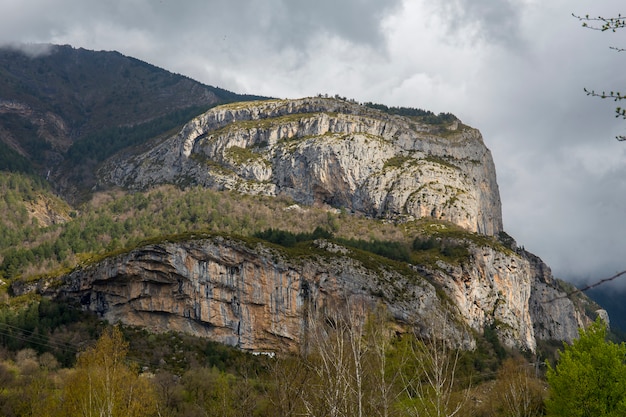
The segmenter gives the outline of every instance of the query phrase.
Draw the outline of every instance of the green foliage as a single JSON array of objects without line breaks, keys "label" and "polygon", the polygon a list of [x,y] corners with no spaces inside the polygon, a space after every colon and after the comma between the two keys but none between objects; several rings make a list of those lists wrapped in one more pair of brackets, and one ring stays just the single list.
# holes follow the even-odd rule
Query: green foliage
[{"label": "green foliage", "polygon": [[[252,120],[237,120],[211,132],[211,135],[217,137],[234,132],[261,129],[268,129],[295,123],[308,119],[313,119],[317,117],[317,113],[293,113]],[[248,106],[247,102],[222,105],[220,108],[238,108]],[[280,141],[289,142],[303,139],[303,137],[295,137],[289,138],[284,138]],[[255,147],[262,148],[268,144],[265,142],[259,142]],[[326,113],[330,116],[336,116],[336,113]],[[255,103],[260,106],[263,103]],[[276,102],[279,100],[270,100]]]},{"label": "green foliage", "polygon": [[11,172],[31,174],[35,173],[35,169],[29,160],[14,150],[4,143],[0,141],[0,170]]},{"label": "green foliage", "polygon": [[8,202],[12,199],[22,199],[26,201],[33,201],[41,192],[50,190],[49,185],[44,180],[39,177],[31,175],[10,174],[4,173],[0,173],[0,190],[5,201]]},{"label": "green foliage", "polygon": [[425,158],[426,161],[441,165],[457,170],[460,168],[451,162],[449,161],[454,158],[448,158],[440,157],[432,155],[430,155]]},{"label": "green foliage", "polygon": [[513,237],[512,237],[505,232],[501,230],[498,234],[498,241],[502,243],[505,247],[511,250],[516,250],[517,246],[516,242]]},{"label": "green foliage", "polygon": [[413,247],[412,262],[416,264],[421,264],[436,267],[436,261],[441,260],[454,264],[461,264],[470,260],[471,254],[469,250],[471,246],[492,248],[497,251],[513,255],[515,252],[493,237],[470,232],[454,224],[448,222],[429,219],[422,219],[415,222],[411,230],[415,237],[412,243]]},{"label": "green foliage", "polygon": [[[249,235],[272,224],[292,229],[308,224],[326,227],[329,221],[328,213],[321,211],[312,211],[296,217],[283,209],[291,202],[261,197],[251,197],[223,192],[216,192],[200,187],[183,190],[172,187],[165,187],[145,193],[116,193],[97,195],[93,201],[81,207],[67,223],[43,228],[30,225],[28,211],[20,202],[38,195],[29,190],[33,183],[22,181],[22,177],[11,175],[7,180],[16,191],[6,188],[8,192],[0,200],[0,212],[6,212],[5,222],[0,223],[0,228],[6,232],[0,236],[0,275],[6,278],[20,277],[28,270],[28,276],[44,273],[63,265],[70,266],[76,265],[80,257],[98,257],[136,246],[139,242],[160,237],[187,233],[216,232]],[[3,201],[7,207],[3,211]]]},{"label": "green foliage", "polygon": [[232,146],[225,150],[225,155],[231,159],[237,164],[244,164],[250,161],[254,161],[260,159],[262,159],[261,155],[251,150],[252,149],[236,146]]},{"label": "green foliage", "polygon": [[557,363],[554,368],[548,363],[547,379],[550,387],[549,397],[546,402],[547,416],[587,417],[622,416],[626,415],[626,344],[616,344],[606,340],[607,332],[605,323],[598,319],[588,329],[580,331],[579,338],[570,345],[565,345]]},{"label": "green foliage", "polygon": [[504,360],[510,357],[511,353],[501,344],[496,331],[497,328],[495,324],[485,325],[483,334],[474,334],[477,344],[476,349],[469,351],[465,351],[459,360],[459,374],[466,380],[472,377],[472,384],[477,384],[493,379],[495,373],[501,366]]},{"label": "green foliage", "polygon": [[[61,213],[67,210],[67,206],[59,199],[53,195],[45,181],[38,177],[14,173],[8,173],[0,172],[0,219],[0,253],[3,257],[3,262],[0,262],[0,277],[12,276],[25,266],[42,259],[42,253],[37,250],[33,251],[28,246],[33,244],[41,233],[40,225],[30,214],[32,205],[44,200],[46,206]],[[45,251],[46,247],[40,249]]]},{"label": "green foliage", "polygon": [[397,261],[404,262],[409,262],[411,258],[410,252],[406,244],[402,242],[386,241],[382,241],[374,239],[368,241],[360,239],[353,239],[337,238],[336,241],[341,244],[350,247],[373,253],[380,256]]},{"label": "green foliage", "polygon": [[13,308],[6,306],[0,307],[0,346],[7,350],[15,352],[29,347],[39,353],[49,352],[53,354],[61,364],[67,366],[74,363],[77,346],[61,342],[67,334],[68,328],[77,323],[84,325],[94,326],[93,320],[79,309],[65,303],[51,301],[43,297],[41,300],[32,302],[23,307]]},{"label": "green foliage", "polygon": [[418,236],[413,240],[412,247],[414,251],[412,260],[417,263],[425,263],[430,264],[437,259],[443,259],[453,263],[461,263],[469,258],[470,254],[468,244],[466,240],[443,236],[431,235],[427,237]]},{"label": "green foliage", "polygon": [[332,239],[333,237],[332,233],[318,226],[312,233],[295,233],[287,231],[270,228],[260,232],[256,232],[253,236],[285,247],[293,247],[296,243],[315,240],[320,238],[327,239]]},{"label": "green foliage", "polygon": [[161,369],[165,369],[177,375],[181,375],[194,367],[200,366],[208,368],[213,368],[221,372],[236,373],[246,370],[257,373],[263,372],[267,358],[260,356],[255,356],[232,347],[217,342],[180,333],[170,332],[155,334],[141,328],[122,326],[121,329],[125,337],[129,342],[129,356],[146,368],[155,372]]},{"label": "green foliage", "polygon": [[418,120],[428,124],[443,124],[452,122],[458,120],[452,113],[440,113],[437,115],[431,111],[429,111],[417,108],[401,107],[389,107],[385,105],[368,102],[363,104],[367,107],[379,110],[389,114],[404,116],[418,119]]},{"label": "green foliage", "polygon": [[497,359],[501,361],[506,358],[507,354],[505,348],[501,344],[497,332],[497,324],[493,323],[484,327],[484,334],[483,336],[486,342],[490,344]]},{"label": "green foliage", "polygon": [[96,344],[82,352],[78,358],[75,371],[68,376],[62,388],[61,399],[58,406],[60,415],[81,417],[94,415],[116,417],[137,417],[157,415],[158,407],[157,403],[158,399],[149,381],[141,377],[136,366],[127,362],[128,345],[119,329],[115,327],[106,330],[98,340]]},{"label": "green foliage", "polygon": [[411,258],[410,253],[406,245],[402,242],[386,241],[382,241],[374,239],[368,241],[360,239],[335,238],[332,233],[318,226],[312,233],[295,233],[271,228],[264,231],[255,233],[255,237],[286,247],[293,247],[298,243],[307,241],[311,241],[321,238],[334,241],[342,245],[368,252],[393,260],[405,262],[409,262]]},{"label": "green foliage", "polygon": [[44,163],[45,157],[45,152],[52,149],[51,145],[38,135],[38,127],[32,124],[28,119],[16,114],[8,113],[0,113],[0,126],[10,132],[20,146],[29,156],[32,161],[38,164]]},{"label": "green foliage", "polygon": [[[7,232],[0,236],[0,276],[7,278],[26,278],[70,268],[90,259],[95,260],[132,249],[141,243],[156,242],[168,236],[192,237],[202,233],[216,233],[255,236],[286,247],[320,238],[333,239],[342,245],[376,254],[392,260],[436,267],[438,260],[459,264],[469,259],[469,244],[484,245],[506,250],[503,246],[492,238],[471,233],[449,223],[420,221],[398,226],[360,217],[334,214],[326,211],[309,208],[299,211],[285,210],[293,203],[287,200],[214,191],[200,187],[191,187],[185,190],[167,186],[141,193],[110,192],[96,195],[92,201],[80,207],[66,223],[42,228],[32,224],[25,206],[18,210],[17,201],[38,197],[34,183],[27,181],[16,187],[21,191],[5,193],[5,201],[9,199],[7,218],[18,216],[13,225],[0,224]],[[21,177],[14,175],[12,181],[21,184]]]},{"label": "green foliage", "polygon": [[384,164],[383,169],[394,168],[400,168],[406,162],[412,159],[411,157],[407,156],[394,156],[394,157],[387,159]]},{"label": "green foliage", "polygon": [[439,249],[441,246],[441,242],[431,235],[430,237],[426,238],[416,237],[413,241],[412,246],[413,250],[420,251],[425,251],[433,249]]}]

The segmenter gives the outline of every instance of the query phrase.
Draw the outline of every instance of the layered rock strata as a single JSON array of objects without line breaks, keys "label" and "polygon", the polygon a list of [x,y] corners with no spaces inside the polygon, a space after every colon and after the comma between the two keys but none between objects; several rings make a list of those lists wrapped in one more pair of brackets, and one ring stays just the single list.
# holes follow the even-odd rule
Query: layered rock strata
[{"label": "layered rock strata", "polygon": [[161,183],[198,184],[217,189],[228,189],[250,194],[287,195],[302,204],[330,206],[360,213],[373,217],[400,220],[427,216],[452,222],[471,231],[493,236],[502,230],[501,207],[493,160],[478,131],[456,121],[445,125],[429,125],[410,118],[390,115],[361,105],[334,99],[309,98],[297,100],[275,100],[234,104],[217,107],[187,123],[178,134],[152,146],[145,152],[124,153],[108,161],[99,173],[102,182],[134,189],[144,189]]},{"label": "layered rock strata", "polygon": [[[176,243],[153,244],[76,271],[64,277],[61,284],[46,286],[43,280],[37,289],[42,293],[73,300],[112,322],[118,321],[160,332],[171,330],[184,332],[253,351],[296,350],[306,338],[313,315],[338,306],[352,305],[362,312],[384,303],[397,323],[408,331],[413,328],[426,337],[440,337],[444,334],[456,344],[470,349],[475,346],[474,335],[482,333],[488,326],[494,328],[504,346],[533,351],[539,339],[573,340],[578,328],[589,320],[568,298],[551,284],[549,270],[537,259],[518,253],[487,246],[470,245],[473,262],[453,266],[440,260],[436,267],[398,268],[380,263],[375,267],[367,267],[352,254],[352,250],[323,240],[317,241],[307,257],[292,257],[286,252],[258,243],[253,244],[221,237],[215,237]],[[12,288],[17,294],[35,290],[34,284]]]}]

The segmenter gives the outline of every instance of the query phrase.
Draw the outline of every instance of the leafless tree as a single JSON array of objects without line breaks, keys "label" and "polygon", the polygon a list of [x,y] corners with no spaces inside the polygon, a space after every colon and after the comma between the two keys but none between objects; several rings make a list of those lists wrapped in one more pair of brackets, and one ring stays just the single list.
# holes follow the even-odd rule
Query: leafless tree
[{"label": "leafless tree", "polygon": [[[573,16],[581,21],[584,28],[605,32],[606,31],[615,32],[626,27],[626,18],[619,14],[615,17],[604,17],[600,16],[596,17],[590,17],[589,15],[581,16],[573,14]],[[622,92],[618,91],[601,92],[585,88],[584,90],[587,95],[597,97],[604,99],[611,99],[617,102],[626,99],[626,95]],[[616,109],[616,117],[626,119],[626,109],[619,106]],[[624,52],[626,49],[619,47],[609,47],[618,52]],[[626,141],[626,136],[621,135],[616,137],[617,140],[622,141]]]},{"label": "leafless tree", "polygon": [[431,417],[452,417],[457,415],[468,400],[469,390],[460,388],[457,375],[461,353],[461,349],[453,346],[451,341],[446,337],[448,329],[445,325],[439,337],[426,340],[416,335],[408,340],[404,350],[406,357],[403,374],[403,383],[408,399],[403,402],[406,411],[410,416]]},{"label": "leafless tree", "polygon": [[346,299],[341,308],[333,307],[311,313],[309,319],[310,326],[309,330],[311,347],[312,351],[309,356],[309,365],[316,375],[318,382],[317,390],[308,390],[304,403],[309,415],[314,416],[321,415],[320,412],[331,417],[363,417],[365,400],[364,389],[364,359],[367,348],[363,342],[364,322],[362,311],[357,311],[356,305],[350,300]]},{"label": "leafless tree", "polygon": [[368,368],[366,375],[373,380],[366,385],[372,388],[369,397],[369,409],[370,415],[382,417],[393,417],[398,413],[395,405],[403,391],[401,384],[401,359],[393,355],[395,351],[394,344],[394,334],[391,318],[386,305],[378,305],[376,309],[370,314],[366,323],[365,335],[368,346],[367,364]]},{"label": "leafless tree", "polygon": [[533,370],[526,361],[520,360],[510,359],[505,361],[498,374],[497,383],[497,397],[500,407],[505,411],[505,415],[511,417],[536,417],[543,415],[542,404],[543,406],[542,387],[538,379],[533,374]]}]

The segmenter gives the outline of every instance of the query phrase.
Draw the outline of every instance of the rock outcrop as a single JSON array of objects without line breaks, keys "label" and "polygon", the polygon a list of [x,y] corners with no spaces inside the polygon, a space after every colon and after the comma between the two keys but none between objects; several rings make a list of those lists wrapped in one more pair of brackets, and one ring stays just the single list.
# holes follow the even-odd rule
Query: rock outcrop
[{"label": "rock outcrop", "polygon": [[[523,254],[529,264],[531,272],[535,278],[529,305],[529,309],[534,325],[536,338],[542,340],[558,340],[571,341],[578,337],[578,329],[589,324],[590,320],[585,310],[592,310],[597,314],[608,319],[606,311],[600,312],[597,305],[580,293],[575,293],[573,286],[569,292],[574,292],[575,297],[569,294],[562,287],[567,284],[558,281],[553,277],[549,267],[537,256],[524,251]],[[578,306],[571,308],[574,304],[573,300],[577,301]]]},{"label": "rock outcrop", "polygon": [[[0,99],[0,115],[11,120],[26,120],[32,127],[30,134],[46,145],[42,159],[29,154],[20,141],[23,131],[0,126],[0,141],[29,160],[68,196],[80,196],[80,190],[114,185],[140,191],[160,184],[197,185],[255,195],[287,196],[299,204],[339,208],[373,218],[404,222],[427,217],[460,226],[467,257],[457,261],[442,257],[433,262],[404,264],[378,259],[326,240],[317,240],[305,257],[258,241],[213,236],[147,245],[78,269],[65,277],[10,283],[15,295],[32,291],[72,300],[105,318],[158,331],[178,330],[254,351],[296,350],[307,336],[314,315],[342,305],[355,306],[360,311],[384,304],[401,329],[413,328],[425,336],[442,336],[441,329],[459,346],[474,348],[476,335],[493,328],[505,346],[534,351],[540,339],[572,340],[595,308],[583,299],[572,300],[538,257],[496,239],[503,231],[500,199],[493,160],[478,130],[451,119],[433,124],[420,117],[404,117],[343,100],[322,97],[235,103],[216,107],[186,123],[179,133],[123,150],[101,164],[94,181],[91,165],[128,142],[82,156],[82,140],[95,140],[111,126],[137,127],[166,116],[178,121],[177,109],[186,111],[230,100],[251,98],[204,86],[113,53],[101,54],[55,46],[56,57],[46,78],[38,78],[34,61],[20,53],[0,50],[0,59],[17,77],[34,86],[26,97]],[[29,212],[43,225],[63,222],[69,218],[57,210],[52,199],[42,199],[29,205]],[[78,93],[69,79],[88,68],[98,77],[86,77],[85,97]],[[129,85],[130,79],[144,80],[124,98],[118,97],[119,85]],[[82,164],[79,170],[65,163],[70,157]],[[119,70],[101,72],[99,61]]]},{"label": "rock outcrop", "polygon": [[[417,273],[405,274],[391,268],[369,269],[349,255],[349,250],[322,240],[315,242],[307,258],[290,258],[288,254],[261,244],[250,245],[238,240],[216,237],[207,239],[150,245],[73,272],[62,279],[62,283],[38,289],[43,293],[79,302],[85,308],[111,321],[140,326],[158,332],[171,330],[184,332],[252,351],[296,350],[305,336],[313,314],[350,303],[362,311],[373,308],[380,302],[386,303],[392,315],[401,323],[423,323],[425,334],[444,327],[450,327],[449,336],[462,345],[473,347],[473,341],[454,313],[447,312],[446,307],[437,296],[435,287]],[[16,293],[35,290],[13,287]]]},{"label": "rock outcrop", "polygon": [[523,250],[510,251],[498,249],[491,246],[472,246],[472,262],[455,265],[439,264],[440,268],[432,270],[416,268],[432,281],[438,283],[452,300],[469,327],[480,332],[484,331],[485,326],[491,326],[496,330],[501,341],[506,346],[534,351],[539,340],[554,340],[572,342],[578,335],[578,329],[589,324],[591,319],[585,314],[585,305],[595,305],[585,297],[581,297],[577,305],[560,287],[559,282],[552,275],[549,269],[541,259]]},{"label": "rock outcrop", "polygon": [[[425,336],[442,336],[442,331],[458,345],[470,348],[475,346],[474,334],[483,332],[487,326],[495,329],[503,345],[534,352],[538,338],[572,340],[578,328],[590,320],[553,283],[549,271],[538,258],[498,246],[469,244],[471,262],[454,265],[441,260],[431,267],[413,265],[409,268],[383,262],[363,264],[352,250],[324,240],[313,242],[306,257],[290,255],[289,251],[272,248],[260,242],[249,242],[223,237],[208,237],[202,239],[149,245],[78,270],[49,286],[40,281],[38,291],[76,301],[110,321],[140,326],[156,331],[177,330],[253,351],[295,350],[305,338],[313,312],[319,313],[338,305],[358,305],[361,311],[383,303],[400,326],[415,328]],[[35,290],[33,283],[22,286],[15,284],[12,290],[18,294]]]},{"label": "rock outcrop", "polygon": [[392,115],[360,105],[336,99],[308,98],[297,100],[275,100],[232,104],[217,107],[187,123],[179,133],[144,152],[125,153],[108,161],[99,171],[101,182],[136,189],[144,189],[161,183],[198,184],[217,189],[230,189],[245,193],[289,196],[300,204],[333,206],[379,218],[408,219],[427,216],[452,222],[468,230],[493,236],[502,230],[501,207],[493,160],[478,131],[456,121],[447,125],[429,125],[410,118]]}]

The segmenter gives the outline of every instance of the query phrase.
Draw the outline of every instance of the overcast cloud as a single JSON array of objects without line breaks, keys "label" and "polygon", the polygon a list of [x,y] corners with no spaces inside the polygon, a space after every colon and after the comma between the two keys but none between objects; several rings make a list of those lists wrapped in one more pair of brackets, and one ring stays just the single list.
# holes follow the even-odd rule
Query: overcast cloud
[{"label": "overcast cloud", "polygon": [[583,87],[599,90],[623,89],[626,85],[625,54],[609,50],[609,46],[626,46],[626,32],[604,33],[583,29],[571,13],[610,16],[626,12],[618,1],[588,2],[524,0],[322,0],[316,1],[284,0],[183,1],[157,0],[0,0],[0,43],[47,42],[99,50],[116,50],[205,83],[238,92],[293,98],[324,93],[386,104],[425,108],[437,112],[452,112],[466,123],[480,129],[495,158],[502,201],[505,229],[522,245],[544,259],[558,277],[575,282],[601,279],[626,268],[626,143],[618,143],[613,137],[626,133],[626,122],[614,117],[615,103],[584,96]]}]

